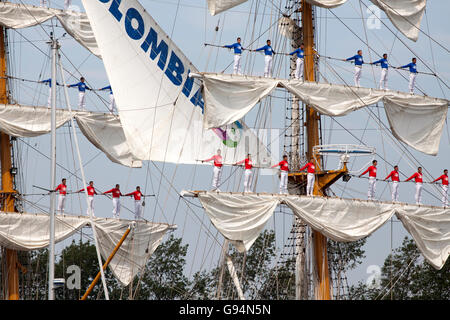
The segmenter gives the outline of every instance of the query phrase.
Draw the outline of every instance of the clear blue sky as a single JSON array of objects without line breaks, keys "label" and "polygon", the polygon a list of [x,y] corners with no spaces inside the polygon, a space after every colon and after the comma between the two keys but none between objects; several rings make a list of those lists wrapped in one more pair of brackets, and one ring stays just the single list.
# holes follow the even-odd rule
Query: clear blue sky
[{"label": "clear blue sky", "polygon": [[[105,191],[120,183],[122,191],[130,192],[139,184],[148,194],[157,193],[157,199],[146,200],[145,219],[178,224],[177,236],[183,238],[183,242],[189,245],[186,274],[190,276],[202,266],[206,269],[217,265],[222,239],[194,198],[190,203],[181,200],[175,191],[186,189],[209,189],[213,170],[208,166],[177,165],[145,162],[142,169],[130,169],[112,163],[82,136],[81,149],[88,181],[93,179],[98,189]],[[254,15],[254,1],[250,1],[218,16],[212,17],[207,13],[205,0],[146,0],[141,2],[153,17],[172,38],[199,70],[221,72],[228,66],[225,72],[230,73],[233,56],[229,50],[205,48],[204,43],[232,44],[239,35],[245,48],[252,40],[252,30],[255,25],[253,39],[261,35],[252,48],[263,46],[266,39],[274,39],[274,50],[288,53],[290,48],[274,27],[269,28],[277,19],[278,9],[271,4],[280,1],[259,1],[259,15]],[[391,171],[391,164],[397,163],[405,174],[412,174],[417,165],[410,157],[415,158],[434,177],[440,175],[444,167],[450,167],[449,129],[447,124],[442,135],[439,155],[435,157],[425,155],[408,148],[410,160],[395,146],[390,134],[380,134],[380,127],[364,110],[336,119],[323,117],[322,123],[324,143],[343,143],[360,144],[344,127],[366,144],[377,148],[380,177]],[[370,61],[368,46],[350,32],[344,23],[362,39],[367,39],[360,15],[367,19],[366,7],[355,0],[349,0],[346,4],[332,11],[343,20],[337,20],[330,11],[323,9],[317,11],[317,50],[323,55],[344,58],[354,55],[357,49],[363,49],[365,61]],[[367,30],[368,43],[377,52],[389,52],[392,65],[408,64],[415,54],[432,66],[450,86],[449,53],[421,34],[415,43],[397,34],[415,53],[414,54],[387,29],[397,31],[382,12],[383,25],[378,29]],[[50,73],[49,59],[37,49],[49,53],[46,33],[39,27],[9,33],[14,45],[11,49],[14,76],[35,80],[48,78]],[[367,280],[367,266],[382,264],[392,245],[397,248],[407,233],[395,217],[392,224],[388,223],[371,235],[365,247],[366,255],[362,265],[348,275],[350,284]],[[49,186],[50,161],[35,150],[48,156],[50,136],[26,139],[20,150],[25,194],[38,192],[31,185]],[[92,87],[99,88],[109,84],[102,62],[67,36],[61,40],[63,56],[64,66],[78,78],[82,73]],[[442,0],[429,1],[421,29],[446,48],[450,47],[449,20],[450,2]],[[14,82],[14,98],[21,104],[46,105],[47,87],[32,83]],[[79,169],[67,126],[58,130],[58,164],[72,172]],[[278,250],[282,250],[289,234],[292,216],[278,211],[266,226],[275,230]],[[334,68],[347,83],[352,83],[352,65],[342,62],[330,61],[330,67],[321,62],[319,71],[331,83],[343,83],[333,72]],[[367,180],[352,178],[348,184],[340,182],[332,189],[336,195],[351,198],[366,198]],[[265,126],[258,124],[258,128],[282,130],[285,126],[285,103],[273,97]],[[450,98],[450,91],[433,77],[419,74],[417,84],[427,95]],[[246,53],[243,57],[244,71],[254,75],[262,75],[263,55]],[[274,175],[259,175],[257,191],[277,192],[279,179]],[[87,108],[94,111],[105,111],[108,99],[107,92],[97,96],[88,92]],[[372,87],[378,82],[380,68],[364,67],[362,85]],[[111,202],[103,196],[95,199],[96,216],[111,217]],[[68,204],[68,212],[85,214],[85,202],[81,196],[71,195]],[[395,72],[390,72],[389,87],[407,92],[407,81]],[[232,191],[242,190],[242,170],[224,183],[224,190]],[[436,188],[425,186],[424,203],[439,205],[441,201]],[[277,76],[286,77],[289,61],[285,56],[279,56],[274,59]],[[69,189],[80,189],[82,183],[62,168],[57,169],[58,182],[63,176],[68,178]],[[401,184],[400,195],[401,201],[414,202],[414,184]],[[377,183],[377,198],[390,200],[390,190],[386,183]],[[121,217],[132,218],[133,202],[127,198],[121,201],[130,210],[124,210]],[[258,107],[244,119],[249,126],[254,127]],[[352,170],[358,170],[372,158],[365,158],[352,162]],[[382,105],[371,108],[387,126]],[[44,209],[48,206],[48,198],[31,197]],[[72,106],[77,104],[77,90],[71,90]],[[53,7],[62,7],[64,0],[51,1]],[[225,168],[223,178],[229,178],[231,168]],[[418,71],[428,71],[419,60]],[[334,159],[328,159],[329,169],[333,169]],[[63,34],[62,28],[56,28],[57,37]],[[51,31],[49,22],[43,27],[47,32]],[[278,91],[273,96],[284,96],[284,92]],[[37,4],[40,1],[14,1]],[[379,59],[371,50],[372,60]],[[82,6],[80,1],[73,1],[74,5]],[[73,77],[67,81],[73,83],[78,80]],[[279,144],[282,154],[283,143],[282,139]],[[27,206],[28,212],[37,210]],[[62,101],[62,91],[57,97]],[[219,24],[219,32],[213,31]]]}]

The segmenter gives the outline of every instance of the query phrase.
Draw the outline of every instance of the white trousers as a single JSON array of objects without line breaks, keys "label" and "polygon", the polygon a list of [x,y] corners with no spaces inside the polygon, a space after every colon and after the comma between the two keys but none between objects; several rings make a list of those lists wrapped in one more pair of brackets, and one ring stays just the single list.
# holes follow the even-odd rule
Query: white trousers
[{"label": "white trousers", "polygon": [[213,190],[221,191],[217,188],[220,186],[220,182],[222,173],[222,167],[220,167],[214,166],[213,173],[213,177],[212,186]]},{"label": "white trousers", "polygon": [[245,169],[244,176],[244,192],[251,192],[252,178],[252,170],[250,169]]},{"label": "white trousers", "polygon": [[116,106],[114,96],[113,94],[110,94],[110,100],[109,109],[111,113],[115,113],[114,112],[116,108]]},{"label": "white trousers", "polygon": [[416,183],[416,187],[415,200],[417,205],[421,204],[422,197],[421,199],[421,197],[423,184],[421,183]]},{"label": "white trousers", "polygon": [[296,63],[295,78],[298,79],[302,78],[303,80],[304,68],[304,59],[300,58],[297,58]]},{"label": "white trousers", "polygon": [[272,59],[273,57],[269,55],[265,55],[265,62],[264,77],[272,77]]},{"label": "white trousers", "polygon": [[368,200],[374,200],[375,196],[376,188],[376,178],[374,177],[369,177],[368,195]]},{"label": "white trousers", "polygon": [[315,179],[315,174],[313,173],[308,173],[307,176],[307,195],[309,196],[313,196],[314,187]]},{"label": "white trousers", "polygon": [[79,95],[79,109],[81,110],[85,110],[85,92],[81,92],[80,90]]},{"label": "white trousers", "polygon": [[444,207],[447,207],[448,205],[448,191],[449,187],[446,185],[442,185],[442,195],[443,193],[442,202]]},{"label": "white trousers", "polygon": [[398,196],[399,182],[395,181],[393,181],[392,184],[392,188],[391,192],[392,202],[398,202]]},{"label": "white trousers", "polygon": [[287,188],[288,180],[288,172],[286,171],[281,171],[280,179],[279,192],[281,194],[288,194]]},{"label": "white trousers", "polygon": [[416,80],[417,74],[415,73],[410,73],[409,84],[409,89],[410,93],[414,93],[415,82]]},{"label": "white trousers", "polygon": [[135,200],[135,220],[140,220],[142,217],[142,201],[140,200]]},{"label": "white trousers", "polygon": [[114,198],[112,199],[113,207],[113,211],[112,211],[114,219],[115,218],[119,218],[120,216],[120,210],[121,206],[120,202],[120,198]]},{"label": "white trousers", "polygon": [[236,74],[241,75],[241,55],[239,54],[235,54],[234,57],[234,70],[233,74]]},{"label": "white trousers", "polygon": [[58,210],[61,214],[64,213],[65,208],[65,204],[66,196],[62,194],[59,194],[58,201]]},{"label": "white trousers", "polygon": [[90,216],[90,211],[92,211],[92,215],[95,216],[94,213],[94,208],[93,203],[94,197],[92,196],[88,196],[88,202],[87,215]]},{"label": "white trousers", "polygon": [[48,103],[48,105],[49,109],[51,107],[52,95],[52,89],[53,88],[49,87]]},{"label": "white trousers", "polygon": [[386,90],[388,89],[387,85],[388,75],[388,69],[386,68],[382,68],[381,73],[380,81],[379,83],[380,89],[384,89]]},{"label": "white trousers", "polygon": [[360,67],[356,67],[355,65],[354,82],[356,87],[360,87],[360,81],[362,70],[362,68]]}]

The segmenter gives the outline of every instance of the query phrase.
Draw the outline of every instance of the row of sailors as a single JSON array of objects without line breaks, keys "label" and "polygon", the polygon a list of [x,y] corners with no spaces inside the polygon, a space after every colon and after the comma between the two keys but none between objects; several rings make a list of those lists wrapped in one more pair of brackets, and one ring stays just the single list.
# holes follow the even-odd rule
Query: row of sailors
[{"label": "row of sailors", "polygon": [[[99,194],[103,195],[110,194],[112,195],[112,200],[113,208],[112,212],[115,219],[120,217],[121,204],[120,199],[121,196],[131,196],[134,198],[135,210],[135,220],[142,219],[143,203],[144,196],[142,193],[139,186],[137,186],[135,191],[129,193],[123,194],[121,193],[119,184],[116,184],[114,188],[102,193],[97,193],[92,180],[87,187],[82,189],[73,193],[87,192],[88,196],[88,202],[87,215],[90,215],[90,211],[94,216],[94,196]],[[59,193],[58,200],[58,205],[57,210],[62,214],[64,213],[66,196],[69,192],[67,190],[66,179],[64,178],[54,191]]]},{"label": "row of sailors", "polygon": [[[233,74],[241,75],[241,58],[242,50],[247,50],[255,52],[264,51],[265,58],[264,77],[272,77],[272,58],[274,54],[276,54],[271,46],[271,41],[267,39],[267,44],[260,48],[254,50],[244,49],[241,44],[241,38],[237,38],[237,42],[233,44],[222,46],[225,48],[234,49],[234,67]],[[385,53],[381,59],[369,64],[376,65],[380,64],[381,68],[381,75],[379,84],[379,88],[383,90],[388,90],[387,84],[389,64],[388,61],[388,55]],[[346,59],[342,59],[342,61],[354,61],[355,66],[354,81],[356,87],[360,87],[360,80],[362,72],[362,66],[364,62],[362,55],[362,50],[358,50],[356,55]],[[300,47],[287,55],[297,55],[295,75],[295,79],[303,79],[304,67],[304,44],[301,44]],[[409,84],[409,90],[411,94],[415,92],[414,91],[417,73],[416,58],[412,58],[411,63],[395,68],[398,69],[408,68],[410,73]]]},{"label": "row of sailors", "polygon": [[[92,89],[88,87],[85,81],[85,77],[81,77],[79,82],[71,85],[67,85],[68,88],[76,87],[78,89],[79,97],[79,101],[78,106],[79,110],[85,111],[86,105],[86,90],[93,91],[95,90],[100,91],[109,91],[110,102],[108,107],[110,112],[112,113],[116,110],[116,106],[114,97],[112,89],[110,85],[104,87],[99,89]],[[40,81],[40,83],[43,83],[49,86],[48,107],[51,107],[51,98],[52,94],[51,79],[52,78]],[[56,83],[57,85],[61,85],[57,82]]]},{"label": "row of sailors", "polygon": [[[215,155],[207,159],[201,160],[201,163],[213,161],[214,163],[213,179],[212,186],[213,191],[220,191],[221,180],[223,164],[220,148]],[[279,194],[288,194],[287,185],[288,187],[288,179],[289,167],[287,155],[283,155],[283,160],[270,168],[280,167],[280,175]],[[307,196],[313,196],[316,170],[314,163],[314,159],[309,159],[311,160],[298,171],[306,170],[307,174],[307,185],[306,192]],[[369,181],[368,200],[375,200],[377,165],[377,161],[373,159],[372,166],[358,176],[360,177],[369,172]],[[235,163],[234,165],[239,165],[244,164],[245,169],[244,178],[244,192],[251,192],[252,176],[252,163],[251,156],[249,153],[246,159]],[[414,179],[416,186],[416,193],[415,197],[416,203],[420,206],[423,182],[422,169],[420,166],[417,172],[404,181],[406,182]],[[449,186],[448,171],[446,168],[443,173],[439,178],[435,179],[432,184],[442,180],[442,203],[444,207],[448,207],[448,190]],[[394,166],[394,170],[383,180],[391,179],[393,183],[392,188],[392,202],[398,202],[399,176],[398,166]]]}]

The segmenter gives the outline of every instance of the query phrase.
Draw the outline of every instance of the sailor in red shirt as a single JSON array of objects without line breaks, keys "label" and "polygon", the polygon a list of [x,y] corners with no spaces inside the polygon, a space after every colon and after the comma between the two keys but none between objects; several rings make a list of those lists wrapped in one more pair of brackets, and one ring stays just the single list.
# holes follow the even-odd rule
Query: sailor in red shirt
[{"label": "sailor in red shirt", "polygon": [[[92,213],[93,217],[94,215],[94,208],[93,204],[94,194],[98,194],[97,193],[93,185],[93,181],[90,181],[88,186],[86,188],[88,196],[88,202],[87,215],[90,216],[91,211]],[[85,191],[85,188],[84,188],[76,192],[79,193]]]},{"label": "sailor in red shirt", "polygon": [[140,186],[137,186],[135,191],[130,193],[125,194],[125,196],[133,196],[135,201],[135,220],[140,220],[142,217],[142,203],[141,198],[142,200],[143,195],[140,190]]},{"label": "sailor in red shirt", "polygon": [[202,160],[202,164],[204,162],[208,162],[214,160],[213,183],[212,181],[212,184],[213,190],[220,191],[218,188],[220,186],[220,182],[222,173],[223,162],[222,161],[221,151],[222,150],[218,149],[217,154],[208,159]]},{"label": "sailor in red shirt", "polygon": [[307,169],[307,190],[306,192],[307,196],[313,196],[314,187],[315,179],[315,169],[314,160],[312,157],[309,162],[306,165],[299,169],[301,171],[305,169]]},{"label": "sailor in red shirt", "polygon": [[392,201],[394,202],[398,202],[398,194],[399,182],[399,178],[398,165],[394,166],[394,170],[384,179],[385,181],[390,178],[391,178],[392,182],[392,188],[391,193]]},{"label": "sailor in red shirt", "polygon": [[372,166],[369,166],[368,169],[358,176],[360,177],[368,172],[369,172],[369,181],[368,196],[368,200],[374,200],[375,196],[376,189],[376,185],[377,167],[376,169],[377,164],[377,160],[373,160],[372,162]]},{"label": "sailor in red shirt", "polygon": [[64,213],[67,190],[66,180],[64,177],[62,180],[62,183],[57,186],[57,188],[53,191],[59,191],[58,204],[58,211],[62,214]]},{"label": "sailor in red shirt", "polygon": [[287,159],[288,159],[287,155],[283,155],[283,161],[279,162],[279,163],[272,166],[271,168],[274,168],[279,166],[280,168],[281,173],[280,178],[279,193],[282,194],[288,194],[287,188],[288,180],[288,174],[289,170],[288,163]]},{"label": "sailor in red shirt", "polygon": [[115,218],[119,218],[120,216],[120,206],[121,208],[120,200],[120,196],[122,196],[122,193],[120,192],[120,188],[119,184],[116,184],[115,188],[114,188],[103,193],[104,194],[112,193],[113,211],[112,211],[114,219]]},{"label": "sailor in red shirt", "polygon": [[443,192],[442,202],[444,207],[448,207],[448,192],[449,186],[448,171],[446,168],[443,175],[433,181],[433,183],[438,181],[441,180],[442,180],[442,194]]},{"label": "sailor in red shirt", "polygon": [[252,176],[252,163],[251,156],[252,155],[248,154],[247,158],[243,160],[236,163],[235,165],[239,165],[244,163],[245,167],[244,178],[244,192],[251,192]]},{"label": "sailor in red shirt", "polygon": [[415,179],[416,187],[416,192],[415,196],[416,204],[419,205],[421,204],[421,194],[423,185],[423,181],[422,168],[420,167],[418,167],[418,171],[412,175],[412,176],[405,180],[405,182],[410,180],[413,178]]}]

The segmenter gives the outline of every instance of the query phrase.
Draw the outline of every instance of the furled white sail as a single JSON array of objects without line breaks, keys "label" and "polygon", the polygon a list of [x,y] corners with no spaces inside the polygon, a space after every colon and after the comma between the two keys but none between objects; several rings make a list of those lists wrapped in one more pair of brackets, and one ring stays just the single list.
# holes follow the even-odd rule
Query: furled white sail
[{"label": "furled white sail", "polygon": [[[111,262],[109,266],[116,278],[125,286],[129,284],[137,273],[144,267],[148,259],[160,243],[164,235],[170,230],[174,230],[177,226],[160,223],[101,218],[95,218],[94,221],[99,241],[100,251],[104,259],[108,258],[126,230],[131,224],[132,230]],[[12,213],[0,212],[0,246],[10,249],[22,251],[38,250],[49,246],[49,214]],[[91,226],[90,218],[86,216],[56,215],[55,220],[55,242],[61,242],[82,229],[80,228]]]},{"label": "furled white sail", "polygon": [[[413,41],[417,41],[420,30],[420,26],[426,5],[426,0],[369,0],[375,5],[384,11],[394,26],[407,37]],[[248,0],[207,0],[209,10],[212,16],[232,8]],[[347,2],[347,0],[305,0],[312,5],[330,9],[340,6]]]},{"label": "furled white sail", "polygon": [[35,26],[53,18],[57,18],[68,33],[82,45],[95,55],[100,57],[99,51],[97,46],[96,41],[89,22],[85,13],[74,11],[66,11],[49,8],[38,7],[30,5],[9,3],[10,2],[0,2],[0,25],[8,28],[15,29],[25,28]]},{"label": "furled white sail", "polygon": [[210,130],[203,130],[203,100],[199,83],[187,75],[197,70],[181,51],[136,0],[118,2],[82,1],[91,22],[108,76],[114,93],[121,121],[127,140],[134,155],[141,160],[148,160],[192,164],[211,156],[217,149],[221,149],[224,163],[231,163],[245,158],[248,152],[252,153],[256,165],[270,162],[266,149],[242,121],[233,122],[225,128]]},{"label": "furled white sail", "polygon": [[334,116],[342,116],[359,109],[383,100],[386,113],[393,135],[399,140],[424,153],[434,155],[438,153],[439,145],[448,110],[448,100],[416,95],[394,91],[311,82],[304,82],[296,80],[288,80],[268,78],[202,73],[201,78],[203,83],[205,106],[205,112],[204,123],[206,128],[219,127],[240,119],[246,114],[263,98],[267,95],[277,86],[283,87],[323,115]]},{"label": "furled white sail", "polygon": [[279,19],[278,24],[278,32],[287,38],[293,40],[301,40],[299,39],[294,39],[294,35],[300,35],[301,33],[301,29],[297,23],[297,22],[288,17],[283,16]]},{"label": "furled white sail", "polygon": [[396,214],[415,241],[419,249],[430,264],[437,269],[442,268],[450,254],[450,209],[427,206],[408,205],[408,204],[321,197],[312,197],[292,195],[228,193],[206,192],[196,192],[201,203],[212,222],[225,238],[237,244],[237,249],[241,251],[249,249],[273,214],[276,207],[280,204],[285,204],[292,210],[294,214],[311,227],[333,240],[346,242],[359,240],[370,235]]},{"label": "furled white sail", "polygon": [[[112,161],[130,167],[142,167],[142,162],[134,157],[129,148],[120,122],[118,117],[112,114],[98,113],[83,111],[73,111],[73,115],[80,129],[87,139],[99,149]],[[9,105],[0,105],[0,131],[12,136],[19,137],[33,137],[49,133],[51,130],[51,109],[44,107],[35,107],[7,104]],[[56,124],[58,128],[71,120],[71,115],[69,111],[65,109],[57,109],[56,116]]]},{"label": "furled white sail", "polygon": [[210,14],[214,16],[215,15],[232,8],[238,5],[247,1],[248,0],[207,0],[208,4],[208,8],[210,12]]}]

